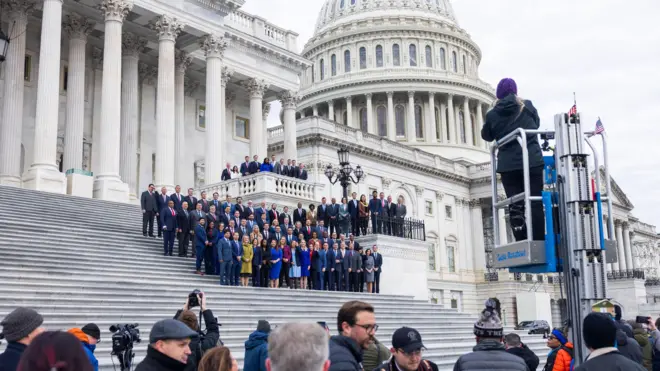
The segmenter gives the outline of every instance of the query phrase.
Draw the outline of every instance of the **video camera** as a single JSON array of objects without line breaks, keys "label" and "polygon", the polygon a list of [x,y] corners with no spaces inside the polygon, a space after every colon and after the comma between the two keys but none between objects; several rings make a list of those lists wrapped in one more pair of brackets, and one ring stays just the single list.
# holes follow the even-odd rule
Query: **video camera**
[{"label": "video camera", "polygon": [[131,368],[132,362],[135,355],[133,351],[133,344],[141,342],[138,326],[140,326],[137,323],[133,324],[119,324],[110,326],[109,331],[113,334],[111,338],[112,340],[112,351],[111,355],[115,355],[119,359],[120,365],[120,370],[130,370]]}]

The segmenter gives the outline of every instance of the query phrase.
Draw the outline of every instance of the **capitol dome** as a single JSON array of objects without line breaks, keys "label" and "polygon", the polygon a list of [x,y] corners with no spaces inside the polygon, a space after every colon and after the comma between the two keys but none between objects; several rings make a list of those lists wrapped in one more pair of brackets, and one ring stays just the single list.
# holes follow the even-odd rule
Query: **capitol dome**
[{"label": "capitol dome", "polygon": [[489,160],[488,146],[479,138],[485,112],[495,99],[493,88],[479,79],[478,68],[481,61],[481,49],[459,25],[449,0],[326,0],[320,11],[313,36],[306,44],[302,54],[314,64],[301,76],[301,101],[297,108],[302,116],[322,116],[337,123],[361,130],[367,135],[379,136],[446,157],[467,162],[484,162]]}]

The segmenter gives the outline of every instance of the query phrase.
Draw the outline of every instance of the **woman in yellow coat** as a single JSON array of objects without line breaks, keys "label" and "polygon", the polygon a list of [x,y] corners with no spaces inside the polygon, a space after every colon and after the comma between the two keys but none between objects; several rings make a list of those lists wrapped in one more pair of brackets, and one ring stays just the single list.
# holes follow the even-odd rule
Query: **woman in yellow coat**
[{"label": "woman in yellow coat", "polygon": [[242,257],[242,262],[240,274],[241,278],[241,285],[247,287],[249,279],[252,275],[252,260],[254,255],[252,246],[249,242],[249,237],[247,234],[243,236],[242,244],[244,253]]}]

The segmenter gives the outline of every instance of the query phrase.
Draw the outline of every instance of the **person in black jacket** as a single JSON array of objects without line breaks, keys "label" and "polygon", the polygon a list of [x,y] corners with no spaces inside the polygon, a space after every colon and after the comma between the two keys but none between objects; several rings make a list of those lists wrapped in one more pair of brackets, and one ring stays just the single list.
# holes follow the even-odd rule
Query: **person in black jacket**
[{"label": "person in black jacket", "polygon": [[520,336],[514,333],[511,333],[505,336],[505,343],[506,351],[511,354],[515,355],[523,359],[527,365],[529,371],[536,371],[538,367],[539,363],[539,359],[534,352],[529,349],[525,344],[521,342]]},{"label": "person in black jacket", "polygon": [[[506,78],[499,82],[496,93],[498,99],[493,108],[486,114],[486,121],[481,131],[482,138],[488,142],[501,140],[505,136],[518,129],[535,130],[540,127],[540,120],[536,109],[530,101],[521,99],[517,95],[517,87],[514,79]],[[523,170],[523,156],[521,146],[515,140],[504,145],[498,150],[497,171],[501,177],[501,181],[507,197],[511,197],[524,191]],[[527,135],[527,142],[530,189],[531,196],[540,196],[543,188],[543,169],[544,163],[542,151],[538,141],[538,135]],[[525,222],[524,202],[520,201],[509,207],[510,221],[516,241],[527,240],[527,232]],[[541,202],[533,201],[532,206],[532,236],[534,240],[545,240],[544,216]]]},{"label": "person in black jacket", "polygon": [[422,352],[425,347],[422,342],[421,334],[415,329],[407,327],[403,327],[396,330],[392,337],[392,347],[390,351],[392,355],[391,359],[373,370],[374,371],[438,371],[438,366],[434,363],[428,360],[422,358]]},{"label": "person in black jacket", "polygon": [[178,310],[174,318],[179,320],[200,335],[198,338],[194,338],[190,343],[191,354],[187,359],[187,365],[184,371],[193,371],[197,369],[197,365],[206,351],[215,347],[218,345],[220,336],[218,324],[211,310],[206,308],[206,303],[207,295],[202,292],[198,296],[198,301],[200,304],[201,314],[206,325],[206,334],[201,336],[199,320],[189,306],[189,298],[186,302],[182,310]]},{"label": "person in black jacket", "polygon": [[340,335],[330,337],[330,354],[329,359],[331,363],[328,371],[362,371],[362,349],[367,349],[377,330],[378,326],[375,320],[374,308],[370,304],[359,301],[351,301],[346,303],[340,308],[337,318],[337,325]]},{"label": "person in black jacket", "polygon": [[0,371],[16,371],[21,357],[29,345],[37,336],[46,330],[42,327],[43,321],[43,317],[37,312],[30,308],[18,307],[6,316],[0,323],[2,327],[2,334],[7,342],[6,350],[0,354]]},{"label": "person in black jacket", "polygon": [[135,369],[135,371],[183,371],[188,369],[187,363],[190,359],[192,346],[191,340],[198,338],[198,333],[179,321],[174,319],[165,319],[155,323],[151,330],[149,337],[149,344],[146,357]]},{"label": "person in black jacket", "polygon": [[148,189],[144,191],[141,195],[141,208],[143,215],[143,221],[142,230],[143,236],[147,237],[147,232],[150,237],[154,237],[153,233],[154,219],[158,211],[157,203],[154,192],[155,187],[154,184],[149,184]]},{"label": "person in black jacket", "polygon": [[592,312],[586,316],[583,322],[583,336],[586,347],[589,349],[590,353],[582,364],[576,367],[574,371],[644,371],[645,369],[640,365],[629,359],[620,352],[616,347],[617,331],[617,327],[611,316],[605,313]]}]

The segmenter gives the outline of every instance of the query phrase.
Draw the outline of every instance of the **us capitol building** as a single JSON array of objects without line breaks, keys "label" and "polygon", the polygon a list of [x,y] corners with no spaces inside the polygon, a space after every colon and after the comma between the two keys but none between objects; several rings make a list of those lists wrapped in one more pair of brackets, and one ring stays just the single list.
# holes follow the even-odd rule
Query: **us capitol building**
[{"label": "us capitol building", "polygon": [[[383,236],[361,237],[363,246],[377,242],[386,258],[381,284],[387,292],[408,294],[469,312],[477,312],[486,297],[498,296],[507,310],[505,317],[514,322],[516,291],[548,292],[556,318],[561,300],[557,276],[512,274],[487,268],[486,252],[493,248],[492,217],[501,218],[502,234],[506,234],[506,214],[491,214],[489,146],[479,137],[485,114],[495,99],[493,87],[479,78],[482,51],[457,21],[449,0],[327,0],[320,10],[314,33],[299,55],[297,34],[240,9],[246,0],[2,0],[2,29],[9,38],[1,71],[0,184],[123,202],[136,202],[137,196],[150,182],[172,190],[175,184],[209,192],[282,205],[319,203],[322,196],[341,198],[341,187],[331,184],[324,173],[328,164],[337,165],[337,149],[348,148],[352,164],[360,164],[366,175],[348,191],[369,195],[374,190],[405,199],[409,216],[425,222],[425,241]],[[645,279],[659,277],[658,236],[654,227],[632,216],[633,204],[613,181],[614,217],[619,263],[611,266],[610,294],[630,309],[655,302],[655,285],[645,286]],[[297,159],[310,172],[307,182],[267,173],[219,182],[225,163],[239,164],[247,154]],[[278,100],[282,103],[279,127],[266,126],[271,102]]]}]

